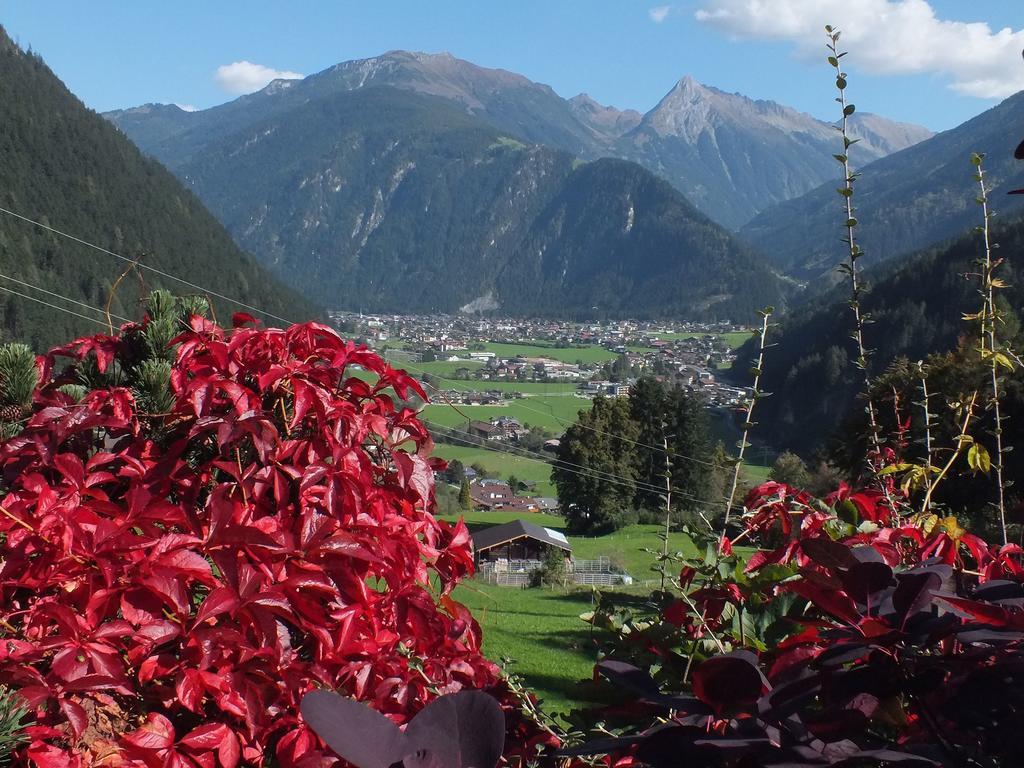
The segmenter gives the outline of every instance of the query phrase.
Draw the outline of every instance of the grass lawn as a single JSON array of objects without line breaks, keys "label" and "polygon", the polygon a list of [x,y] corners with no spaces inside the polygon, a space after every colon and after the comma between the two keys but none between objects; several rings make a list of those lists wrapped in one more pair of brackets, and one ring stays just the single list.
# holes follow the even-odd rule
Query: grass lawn
[{"label": "grass lawn", "polygon": [[494,390],[512,393],[519,392],[530,397],[550,395],[572,395],[578,388],[578,384],[561,382],[518,382],[496,381],[485,379],[479,379],[461,380],[444,378],[439,386],[443,388],[461,391],[476,391],[480,392]]},{"label": "grass lawn", "polygon": [[489,343],[485,345],[486,351],[494,352],[504,358],[520,356],[529,357],[542,357],[569,363],[575,363],[579,361],[586,363],[602,363],[616,358],[617,354],[599,346],[593,345],[577,348],[573,347],[565,348],[558,348],[542,342],[537,342],[530,344],[515,344]]},{"label": "grass lawn", "polygon": [[590,400],[569,394],[543,396],[539,395],[512,401],[502,406],[454,406],[443,403],[436,403],[426,406],[423,416],[429,421],[442,426],[451,427],[463,427],[468,420],[486,420],[500,416],[510,416],[525,424],[545,428],[556,434],[561,434],[575,421],[580,410],[588,410],[591,406]]},{"label": "grass lawn", "polygon": [[487,657],[497,662],[505,658],[513,659],[508,671],[522,676],[543,701],[545,710],[551,713],[564,712],[595,700],[585,681],[591,679],[598,649],[589,626],[578,617],[591,609],[592,592],[584,589],[563,590],[542,588],[528,589],[490,585],[470,580],[456,588],[452,596],[470,608],[483,630],[483,651]]},{"label": "grass lawn", "polygon": [[398,362],[393,363],[395,368],[404,369],[412,375],[418,375],[424,373],[430,373],[440,377],[452,377],[457,369],[464,368],[471,370],[475,370],[483,366],[483,362],[472,360],[460,360],[458,361],[439,361],[408,363]]},{"label": "grass lawn", "polygon": [[498,511],[490,512],[484,511],[474,511],[458,515],[441,515],[439,518],[454,522],[461,517],[471,531],[516,520],[523,519],[538,525],[554,529],[564,529],[566,523],[562,517],[541,513],[527,513],[512,511]]},{"label": "grass lawn", "polygon": [[769,474],[771,471],[771,466],[764,466],[757,464],[753,464],[745,463],[742,470],[743,474],[748,481],[753,484],[759,484],[763,483],[769,479]]},{"label": "grass lawn", "polygon": [[[509,670],[522,676],[544,701],[547,711],[556,713],[597,701],[589,684],[599,648],[589,626],[578,617],[592,608],[593,592],[579,586],[567,590],[546,588],[525,589],[492,585],[469,580],[455,589],[454,597],[469,607],[484,631],[484,653],[495,662],[507,657],[515,661]],[[622,565],[638,581],[657,578],[650,568],[655,558],[643,548],[661,549],[657,525],[633,525],[604,537],[569,537],[577,559],[593,559],[603,555]],[[520,518],[553,527],[562,522],[547,516],[509,513],[473,513],[465,518],[470,529]],[[631,587],[607,589],[604,594],[624,603],[643,601],[652,587],[638,585]],[[670,542],[671,549],[696,554],[693,545],[684,534],[674,534]]]},{"label": "grass lawn", "polygon": [[524,481],[536,482],[535,494],[542,496],[555,496],[554,485],[550,482],[551,466],[543,461],[502,452],[468,446],[461,446],[444,443],[436,443],[433,454],[448,460],[457,459],[467,467],[477,463],[483,466],[491,476],[505,480],[512,474]]}]

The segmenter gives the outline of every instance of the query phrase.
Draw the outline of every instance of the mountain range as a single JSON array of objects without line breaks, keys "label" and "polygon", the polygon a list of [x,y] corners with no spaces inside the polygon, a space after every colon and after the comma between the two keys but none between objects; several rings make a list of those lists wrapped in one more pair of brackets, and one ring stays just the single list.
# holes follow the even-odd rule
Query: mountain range
[{"label": "mountain range", "polygon": [[[336,88],[336,81],[374,74],[345,65],[302,81],[276,81],[261,92],[203,112],[185,113],[175,107],[149,106],[107,116],[192,187],[244,247],[307,296],[330,305],[370,310],[433,311],[496,309],[515,314],[612,315],[748,318],[764,303],[781,303],[790,287],[748,249],[690,205],[674,187],[634,163],[607,158],[589,162],[546,144],[528,143],[440,95],[386,85]],[[511,100],[483,92],[478,103],[496,111]]]},{"label": "mountain range", "polygon": [[[76,99],[35,54],[24,52],[0,29],[0,206],[147,265],[289,319],[305,319],[317,314],[310,304],[276,280],[237,247],[220,223],[160,163],[148,158],[111,125]],[[103,306],[116,315],[138,318],[139,279],[131,275],[114,288],[125,269],[125,263],[9,215],[0,214],[0,288],[0,320],[5,336],[32,344],[38,351],[86,332],[96,333],[101,326],[70,313],[101,319]],[[194,289],[144,270],[145,289],[162,286],[183,294]],[[243,307],[218,300],[213,303],[221,317]],[[69,312],[59,311],[40,302],[57,303]],[[34,300],[13,295],[10,291],[29,294]],[[73,302],[81,302],[99,310],[93,312]]]},{"label": "mountain range", "polygon": [[[216,109],[219,118],[231,122],[230,116],[250,108],[253,101],[271,102],[290,87],[319,95],[383,85],[441,98],[520,140],[563,150],[586,160],[612,156],[637,162],[674,185],[701,211],[725,227],[736,228],[770,205],[802,194],[839,174],[832,156],[839,140],[832,125],[771,101],[758,101],[705,86],[688,77],[683,77],[659,103],[646,114],[602,105],[583,94],[564,100],[549,87],[505,70],[485,68],[449,55],[393,51],[377,57],[341,63],[301,81],[274,81],[262,91]],[[164,158],[158,142],[210,120],[205,114],[150,107],[144,114],[131,109],[107,114],[147,151]],[[929,130],[871,115],[855,115],[854,129],[861,140],[861,152],[873,160],[930,137]]]}]

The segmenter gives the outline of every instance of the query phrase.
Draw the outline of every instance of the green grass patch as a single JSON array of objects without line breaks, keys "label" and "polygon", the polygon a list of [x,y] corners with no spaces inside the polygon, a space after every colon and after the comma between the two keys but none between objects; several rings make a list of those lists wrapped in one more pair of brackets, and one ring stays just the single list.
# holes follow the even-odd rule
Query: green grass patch
[{"label": "green grass patch", "polygon": [[494,381],[486,379],[475,379],[463,380],[444,378],[441,383],[442,388],[460,391],[473,391],[482,392],[494,390],[509,393],[522,393],[528,396],[564,395],[571,396],[578,390],[578,385],[574,383],[556,382],[536,382]]},{"label": "green grass patch", "polygon": [[550,480],[551,469],[550,465],[542,461],[497,451],[467,446],[461,446],[444,443],[437,443],[433,454],[447,460],[457,459],[467,467],[476,464],[482,465],[490,476],[506,480],[512,474],[522,480],[536,483],[534,494],[542,496],[555,496],[555,489]]},{"label": "green grass patch", "polygon": [[588,399],[566,394],[561,395],[537,396],[512,401],[500,406],[455,406],[443,403],[434,403],[425,407],[423,415],[428,421],[442,426],[464,428],[468,420],[477,420],[484,421],[501,416],[510,416],[525,424],[547,429],[557,434],[564,432],[576,419],[580,410],[589,410],[591,403]]},{"label": "green grass patch", "polygon": [[[579,586],[567,590],[545,588],[525,589],[484,584],[470,579],[455,590],[454,597],[472,610],[484,633],[483,652],[495,662],[507,657],[515,660],[509,670],[522,676],[544,701],[548,712],[564,712],[596,701],[593,688],[584,681],[591,679],[598,646],[589,626],[578,617],[592,608],[593,592]],[[639,581],[658,578],[651,568],[655,557],[644,548],[660,551],[659,525],[632,525],[605,537],[568,537],[578,559],[594,559],[605,555]],[[564,520],[548,515],[507,512],[474,512],[463,516],[471,530],[520,519],[553,528],[564,528]],[[605,590],[613,600],[628,603],[642,601],[652,587],[639,585]],[[670,549],[694,556],[697,550],[687,536],[674,532],[670,538]]]},{"label": "green grass patch", "polygon": [[394,367],[403,368],[412,375],[418,375],[424,373],[430,373],[439,377],[452,377],[457,369],[464,368],[473,371],[483,366],[483,362],[472,360],[446,361],[439,361],[408,363],[394,362]]},{"label": "green grass patch", "polygon": [[483,630],[483,651],[487,657],[497,662],[509,657],[513,661],[508,670],[521,676],[543,701],[544,709],[551,713],[563,713],[595,700],[585,680],[591,679],[598,648],[589,626],[578,617],[591,609],[592,594],[589,590],[527,589],[490,585],[471,580],[454,589],[453,597],[470,608]]},{"label": "green grass patch", "polygon": [[741,471],[744,477],[749,483],[758,485],[765,482],[769,479],[769,475],[772,467],[755,464],[745,463]]},{"label": "green grass patch", "polygon": [[473,531],[493,525],[498,525],[522,519],[537,525],[559,530],[564,529],[566,524],[563,518],[553,515],[541,513],[526,513],[514,511],[489,511],[473,511],[458,515],[438,516],[453,523],[462,517],[468,528]]},{"label": "green grass patch", "polygon": [[486,351],[491,351],[504,358],[509,358],[518,356],[544,358],[570,363],[581,361],[585,363],[600,363],[617,358],[615,353],[596,345],[589,345],[578,348],[574,347],[563,348],[541,341],[532,341],[528,343],[507,344],[501,343],[489,343],[485,345]]}]

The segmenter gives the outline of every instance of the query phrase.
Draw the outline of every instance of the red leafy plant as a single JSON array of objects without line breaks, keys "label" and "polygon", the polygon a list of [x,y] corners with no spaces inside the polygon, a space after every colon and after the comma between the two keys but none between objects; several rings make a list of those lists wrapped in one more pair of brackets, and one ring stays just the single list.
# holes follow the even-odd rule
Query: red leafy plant
[{"label": "red leafy plant", "polygon": [[[115,334],[80,339],[37,360],[40,381],[21,432],[0,445],[0,558],[0,682],[18,688],[36,718],[19,759],[44,768],[98,766],[233,768],[237,765],[328,766],[336,761],[298,714],[301,696],[316,688],[341,689],[402,723],[440,693],[500,686],[499,672],[480,652],[480,628],[449,592],[472,567],[467,529],[435,520],[430,437],[412,409],[400,405],[412,393],[425,397],[416,382],[323,326],[311,322],[283,330],[258,328],[245,316],[229,331],[196,314],[179,319],[181,331],[164,353],[166,408],[158,412],[141,404],[159,401],[133,384],[145,378],[156,320],[125,325]],[[88,378],[102,382],[77,400],[74,385]],[[511,725],[525,742],[533,732],[521,722]],[[359,369],[373,375],[373,384],[353,374]]]},{"label": "red leafy plant", "polygon": [[953,517],[914,516],[902,497],[894,496],[894,510],[877,491],[854,492],[845,487],[821,501],[776,482],[756,487],[747,500],[745,539],[761,545],[751,554],[710,555],[706,564],[687,567],[676,585],[685,597],[663,594],[660,615],[626,622],[596,671],[631,696],[634,703],[602,713],[601,738],[563,752],[567,755],[625,754],[657,768],[685,765],[745,768],[884,765],[1009,766],[1024,764],[1024,749],[1018,736],[1024,721],[1024,581],[1019,546],[991,546],[960,528]]}]

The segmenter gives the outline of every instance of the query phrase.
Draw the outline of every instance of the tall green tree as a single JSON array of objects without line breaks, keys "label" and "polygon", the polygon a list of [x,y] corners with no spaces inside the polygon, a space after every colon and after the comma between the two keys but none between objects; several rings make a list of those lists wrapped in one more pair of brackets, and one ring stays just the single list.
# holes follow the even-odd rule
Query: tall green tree
[{"label": "tall green tree", "polygon": [[637,477],[635,443],[638,433],[626,399],[596,397],[590,410],[581,412],[578,421],[568,429],[561,441],[552,475],[571,533],[605,533],[613,530],[629,519],[634,509]]},{"label": "tall green tree", "polygon": [[705,406],[699,399],[679,387],[668,393],[666,413],[667,430],[669,435],[669,450],[672,455],[671,466],[671,477],[675,500],[680,509],[694,509],[708,498],[711,490],[713,468],[708,463],[711,458],[712,450],[708,412]]},{"label": "tall green tree", "polygon": [[644,484],[654,486],[654,488],[638,487],[635,502],[639,508],[654,509],[664,505],[661,497],[666,469],[665,452],[661,448],[667,434],[666,423],[668,404],[668,394],[664,385],[652,377],[641,377],[631,387],[629,393],[630,414],[636,426],[638,436],[637,441],[643,445],[636,446],[636,460],[638,476]]},{"label": "tall green tree", "polygon": [[695,506],[694,497],[702,500],[710,498],[713,468],[706,463],[711,460],[710,428],[706,408],[696,397],[679,388],[670,389],[652,377],[642,377],[631,387],[629,396],[630,412],[639,436],[636,448],[638,479],[638,486],[635,503],[638,508],[659,509],[664,506],[663,493],[665,482],[667,448],[674,509],[689,509]]},{"label": "tall green tree", "polygon": [[472,507],[472,500],[470,490],[470,485],[467,479],[463,478],[461,482],[459,497],[459,506],[465,511],[471,511]]}]

